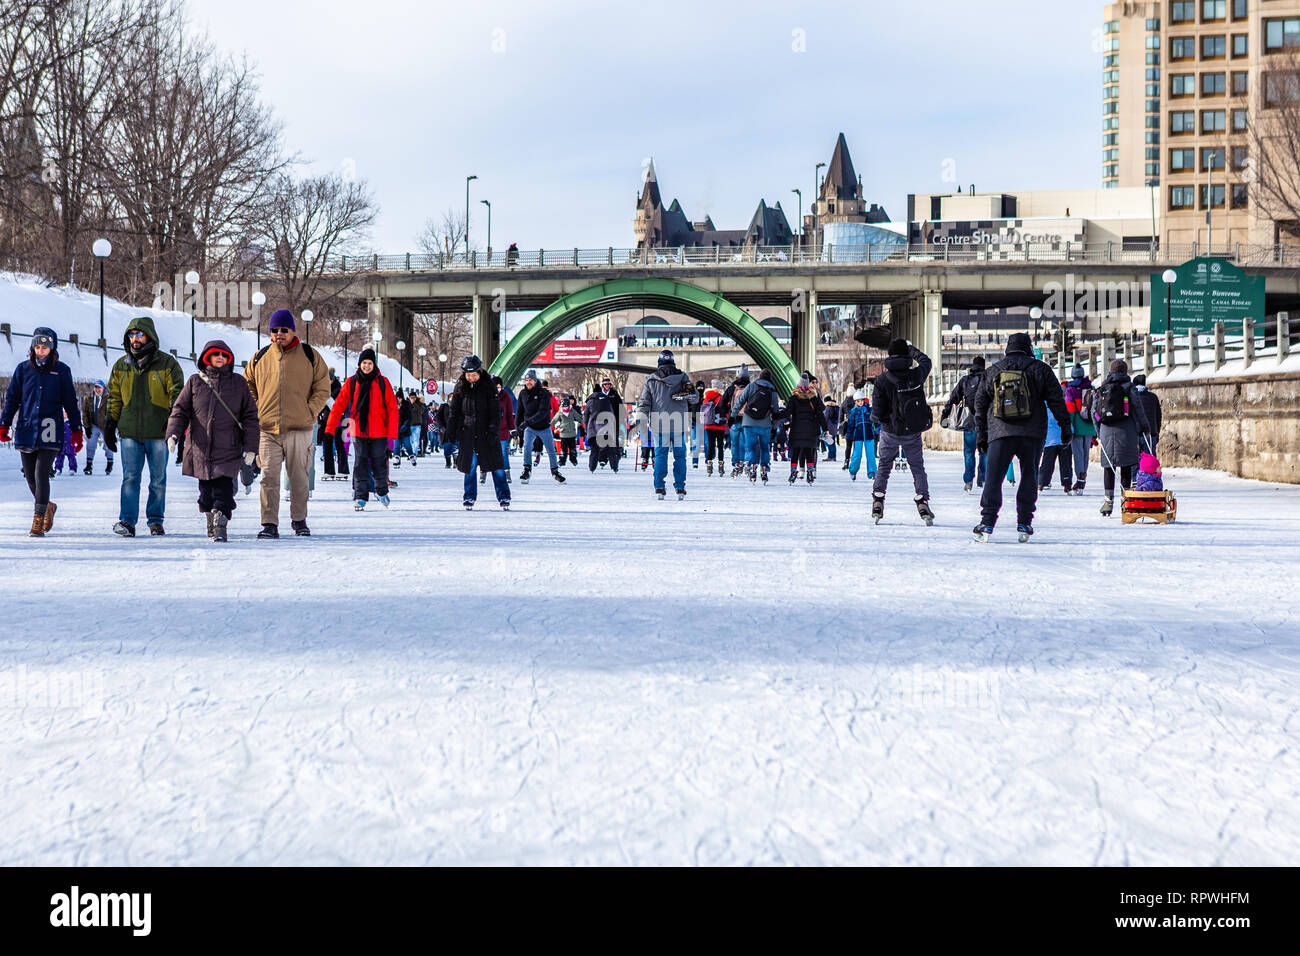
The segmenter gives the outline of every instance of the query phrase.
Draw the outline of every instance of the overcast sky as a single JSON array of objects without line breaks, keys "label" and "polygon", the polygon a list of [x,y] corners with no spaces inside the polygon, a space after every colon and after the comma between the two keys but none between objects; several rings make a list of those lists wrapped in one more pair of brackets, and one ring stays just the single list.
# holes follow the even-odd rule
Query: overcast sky
[{"label": "overcast sky", "polygon": [[794,223],[799,187],[807,205],[816,163],[828,160],[837,134],[844,131],[868,200],[883,204],[894,220],[906,219],[906,194],[956,188],[943,180],[945,167],[979,190],[1100,186],[1100,0],[846,0],[812,3],[706,0],[649,2],[418,2],[414,0],[189,0],[194,18],[225,52],[247,55],[261,73],[264,98],[285,123],[286,144],[324,171],[350,164],[370,185],[382,211],[372,241],[379,252],[411,252],[424,221],[453,207],[464,210],[466,175],[477,174],[471,194],[474,243],[485,243],[486,211],[479,199],[493,202],[493,246],[517,242],[523,249],[633,245],[631,222],[644,159],[653,156],[665,202],[677,197],[692,220],[709,213],[718,229],[746,227],[759,198],[781,203]]}]

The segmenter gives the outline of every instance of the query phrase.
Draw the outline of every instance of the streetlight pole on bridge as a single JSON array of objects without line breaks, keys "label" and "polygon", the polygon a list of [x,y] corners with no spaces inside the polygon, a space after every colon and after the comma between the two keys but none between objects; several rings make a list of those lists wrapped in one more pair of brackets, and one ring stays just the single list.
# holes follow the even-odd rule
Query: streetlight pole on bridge
[{"label": "streetlight pole on bridge", "polygon": [[798,196],[798,231],[801,241],[801,246],[804,236],[803,230],[802,209],[802,194],[800,189],[796,188],[791,191]]},{"label": "streetlight pole on bridge", "polygon": [[465,253],[467,263],[469,261],[470,241],[470,182],[477,179],[477,175],[469,175],[466,179],[466,207],[465,240],[466,248]]},{"label": "streetlight pole on bridge", "polygon": [[487,200],[480,200],[480,202],[486,206],[488,211],[487,239],[486,246],[489,266],[491,263],[491,203]]}]

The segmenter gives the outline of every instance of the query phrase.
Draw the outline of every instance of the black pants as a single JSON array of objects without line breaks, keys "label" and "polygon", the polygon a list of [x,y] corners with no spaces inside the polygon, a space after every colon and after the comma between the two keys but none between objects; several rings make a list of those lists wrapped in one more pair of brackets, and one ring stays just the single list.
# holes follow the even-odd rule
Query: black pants
[{"label": "black pants", "polygon": [[386,438],[353,438],[352,445],[354,457],[352,476],[353,492],[354,500],[369,501],[370,481],[373,477],[376,495],[380,497],[385,496],[389,493],[389,460],[388,443]]},{"label": "black pants", "polygon": [[996,439],[989,443],[987,458],[987,478],[981,498],[982,521],[987,527],[995,526],[1002,503],[1002,489],[1008,467],[1014,457],[1019,460],[1021,472],[1016,498],[1017,520],[1019,524],[1031,524],[1036,507],[1038,488],[1034,478],[1038,474],[1039,456],[1042,446],[1042,439],[1021,436]]},{"label": "black pants", "polygon": [[806,465],[815,467],[817,463],[817,450],[815,446],[791,446],[790,453],[790,462],[793,468]]},{"label": "black pants", "polygon": [[[1113,497],[1115,481],[1115,470],[1108,467],[1103,467],[1103,485],[1107,497]],[[1122,466],[1119,470],[1122,489],[1131,489],[1133,466]]]},{"label": "black pants", "polygon": [[1072,465],[1073,457],[1071,446],[1067,444],[1056,446],[1049,446],[1044,449],[1038,473],[1038,485],[1047,486],[1051,484],[1053,470],[1058,461],[1062,487],[1067,491],[1071,490],[1073,479]]},{"label": "black pants", "polygon": [[600,461],[604,461],[608,463],[612,471],[617,472],[621,456],[621,448],[617,445],[605,447],[593,443],[589,445],[589,457],[588,466],[590,471],[595,472]]},{"label": "black pants", "polygon": [[36,450],[20,452],[23,472],[34,499],[34,513],[43,516],[46,512],[50,497],[50,474],[58,451],[54,449],[36,449]]},{"label": "black pants", "polygon": [[323,443],[324,447],[324,462],[325,474],[332,476],[336,474],[335,460],[337,456],[338,474],[345,475],[349,474],[349,469],[344,439],[341,427],[332,436],[326,435]]},{"label": "black pants", "polygon": [[726,429],[712,429],[706,428],[705,433],[707,438],[706,455],[706,462],[716,458],[720,465],[724,462],[724,453],[727,434]]},{"label": "black pants", "polygon": [[199,496],[198,500],[199,510],[204,513],[212,511],[220,512],[229,520],[236,506],[235,499],[235,479],[231,477],[219,477],[212,479],[199,479]]},{"label": "black pants", "polygon": [[575,467],[578,463],[577,452],[577,441],[576,437],[560,439],[559,462],[562,466],[568,459]]}]

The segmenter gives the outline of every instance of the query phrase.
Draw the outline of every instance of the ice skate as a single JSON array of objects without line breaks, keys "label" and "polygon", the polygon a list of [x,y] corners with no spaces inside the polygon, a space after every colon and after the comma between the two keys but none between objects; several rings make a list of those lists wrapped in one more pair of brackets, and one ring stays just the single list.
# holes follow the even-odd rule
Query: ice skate
[{"label": "ice skate", "polygon": [[932,526],[935,517],[929,505],[928,499],[919,496],[914,497],[918,512],[927,527]]},{"label": "ice skate", "polygon": [[973,530],[975,540],[982,542],[987,542],[990,538],[994,528],[981,522]]},{"label": "ice skate", "polygon": [[1018,538],[1019,543],[1027,543],[1034,532],[1031,525],[1027,524],[1020,524],[1017,526]]},{"label": "ice skate", "polygon": [[884,504],[885,498],[883,494],[879,493],[873,493],[873,501],[871,515],[875,524],[879,524],[884,515]]},{"label": "ice skate", "polygon": [[1101,516],[1106,517],[1112,516],[1113,510],[1113,498],[1107,495],[1104,499],[1100,509]]}]

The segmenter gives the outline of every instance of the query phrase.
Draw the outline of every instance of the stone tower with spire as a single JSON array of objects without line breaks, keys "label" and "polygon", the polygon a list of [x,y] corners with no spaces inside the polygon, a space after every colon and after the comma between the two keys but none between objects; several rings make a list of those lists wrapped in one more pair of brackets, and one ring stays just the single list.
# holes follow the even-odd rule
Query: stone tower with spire
[{"label": "stone tower with spire", "polygon": [[888,215],[883,208],[874,203],[869,205],[863,200],[863,189],[860,177],[856,174],[844,134],[840,132],[832,156],[811,213],[804,216],[805,233],[811,235],[815,225],[818,230],[828,223],[841,222],[879,223],[889,221]]}]

